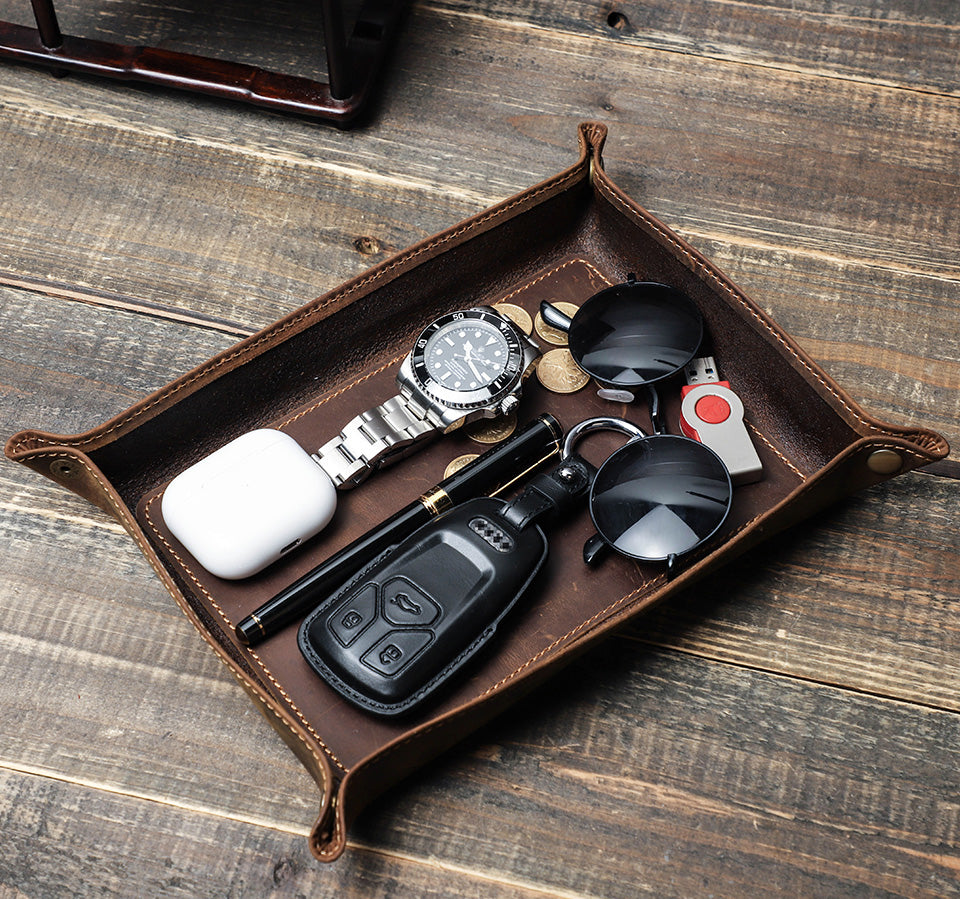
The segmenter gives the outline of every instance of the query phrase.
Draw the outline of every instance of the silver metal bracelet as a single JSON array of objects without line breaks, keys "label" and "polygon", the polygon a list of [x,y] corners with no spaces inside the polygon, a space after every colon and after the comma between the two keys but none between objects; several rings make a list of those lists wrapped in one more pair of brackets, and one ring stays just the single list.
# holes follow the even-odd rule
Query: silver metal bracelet
[{"label": "silver metal bracelet", "polygon": [[357,485],[394,453],[398,454],[413,442],[439,429],[438,425],[428,420],[428,412],[399,394],[376,407],[362,413],[349,422],[337,437],[329,441],[312,454],[312,458],[329,476],[336,487],[346,489]]}]

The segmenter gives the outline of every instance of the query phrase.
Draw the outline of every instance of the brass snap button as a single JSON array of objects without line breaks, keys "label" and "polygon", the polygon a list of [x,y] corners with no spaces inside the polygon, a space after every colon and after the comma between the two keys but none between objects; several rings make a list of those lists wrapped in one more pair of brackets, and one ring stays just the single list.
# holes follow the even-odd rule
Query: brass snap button
[{"label": "brass snap button", "polygon": [[52,475],[57,478],[64,479],[72,479],[79,476],[81,472],[81,465],[75,460],[68,458],[59,458],[50,463],[50,470]]},{"label": "brass snap button", "polygon": [[903,459],[899,453],[890,449],[878,449],[870,454],[867,460],[867,466],[872,472],[882,475],[889,475],[894,474],[902,468],[903,464]]}]

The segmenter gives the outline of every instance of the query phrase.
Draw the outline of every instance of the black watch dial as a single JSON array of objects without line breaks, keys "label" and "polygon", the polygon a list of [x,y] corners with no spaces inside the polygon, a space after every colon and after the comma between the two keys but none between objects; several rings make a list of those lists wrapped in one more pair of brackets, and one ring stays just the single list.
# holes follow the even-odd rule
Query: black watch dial
[{"label": "black watch dial", "polygon": [[505,390],[515,384],[520,370],[523,354],[519,339],[511,323],[489,310],[466,310],[444,316],[428,326],[417,341],[412,360],[414,375],[424,390],[445,404],[458,408],[481,407],[489,404]]}]

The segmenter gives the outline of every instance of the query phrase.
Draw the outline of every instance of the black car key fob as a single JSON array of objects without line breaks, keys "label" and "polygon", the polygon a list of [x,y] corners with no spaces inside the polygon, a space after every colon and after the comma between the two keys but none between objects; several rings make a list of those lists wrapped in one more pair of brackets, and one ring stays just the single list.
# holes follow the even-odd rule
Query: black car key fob
[{"label": "black car key fob", "polygon": [[381,715],[396,715],[410,711],[430,697],[493,637],[500,623],[526,591],[546,560],[549,545],[538,523],[586,494],[594,472],[591,465],[574,455],[549,474],[539,475],[516,500],[509,502],[491,498],[476,498],[456,507],[421,527],[399,544],[387,550],[315,610],[301,625],[298,639],[303,656],[326,683],[355,705]]}]

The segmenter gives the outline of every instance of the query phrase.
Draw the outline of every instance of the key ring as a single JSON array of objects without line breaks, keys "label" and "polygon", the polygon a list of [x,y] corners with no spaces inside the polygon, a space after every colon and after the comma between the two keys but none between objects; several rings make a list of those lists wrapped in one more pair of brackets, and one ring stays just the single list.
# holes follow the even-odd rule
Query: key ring
[{"label": "key ring", "polygon": [[564,442],[564,459],[573,455],[577,444],[586,434],[599,430],[620,431],[631,439],[610,455],[597,470],[589,492],[589,509],[596,532],[584,545],[583,558],[588,565],[597,565],[608,547],[623,555],[644,562],[666,562],[668,577],[674,573],[677,559],[710,539],[726,520],[732,502],[732,484],[728,470],[718,455],[706,446],[689,438],[662,433],[647,435],[641,428],[620,418],[603,416],[583,421],[571,428]]}]

